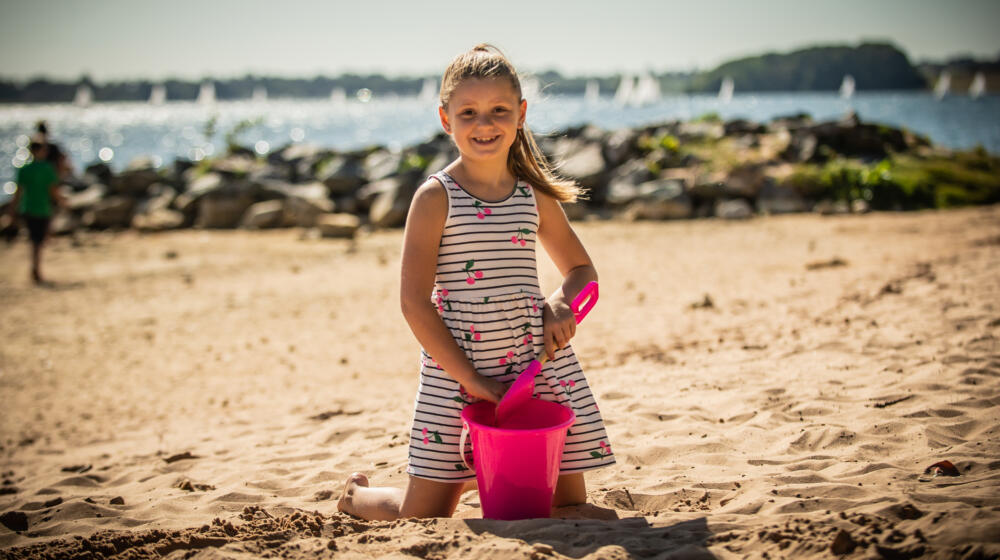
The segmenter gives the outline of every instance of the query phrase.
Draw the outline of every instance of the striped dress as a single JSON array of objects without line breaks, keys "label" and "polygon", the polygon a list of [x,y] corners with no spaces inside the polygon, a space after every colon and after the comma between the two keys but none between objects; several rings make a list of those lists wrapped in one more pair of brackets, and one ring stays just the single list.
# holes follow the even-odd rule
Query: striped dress
[{"label": "striped dress", "polygon": [[[543,349],[543,300],[537,276],[535,243],[539,219],[533,188],[520,180],[509,197],[496,203],[480,200],[468,193],[446,172],[432,175],[446,188],[449,204],[448,215],[440,244],[432,300],[453,337],[479,373],[509,385]],[[474,479],[475,474],[462,463],[459,447],[462,408],[475,400],[423,350],[419,385],[410,437],[408,474],[422,478],[456,482]],[[598,406],[571,346],[558,350],[555,359],[546,363],[536,381],[535,396],[571,407],[577,418],[567,437],[561,467],[561,474],[580,472],[615,463]]]}]

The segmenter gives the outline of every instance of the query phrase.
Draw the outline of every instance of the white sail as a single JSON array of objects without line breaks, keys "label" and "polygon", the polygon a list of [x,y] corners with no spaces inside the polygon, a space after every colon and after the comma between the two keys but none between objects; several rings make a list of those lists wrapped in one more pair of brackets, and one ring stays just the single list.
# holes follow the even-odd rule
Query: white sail
[{"label": "white sail", "polygon": [[600,88],[598,80],[589,80],[586,84],[584,96],[585,103],[591,105],[595,104],[599,101],[600,93]]},{"label": "white sail", "polygon": [[839,91],[841,98],[845,99],[849,99],[854,96],[855,88],[855,82],[854,78],[850,74],[846,74],[843,78]]},{"label": "white sail", "polygon": [[214,82],[210,81],[202,82],[197,99],[197,103],[202,104],[210,104],[216,101]]},{"label": "white sail", "polygon": [[346,103],[347,98],[346,91],[342,88],[337,87],[332,90],[330,96],[330,101],[336,103]]},{"label": "white sail", "polygon": [[152,87],[148,103],[154,105],[161,105],[167,100],[166,89],[163,84],[156,84],[152,86]]},{"label": "white sail", "polygon": [[969,89],[969,94],[973,99],[977,99],[985,93],[985,75],[981,72],[976,72]]},{"label": "white sail", "polygon": [[82,107],[86,107],[91,105],[93,101],[93,95],[92,88],[85,84],[81,84],[76,91],[73,103],[77,106]]},{"label": "white sail", "polygon": [[939,76],[936,84],[934,88],[934,95],[937,99],[941,99],[949,93],[951,79],[949,70],[943,70]]},{"label": "white sail", "polygon": [[421,90],[418,95],[418,100],[424,103],[431,103],[438,99],[439,95],[439,91],[436,78],[426,78],[423,82]]},{"label": "white sail", "polygon": [[522,97],[530,103],[538,100],[541,90],[541,85],[538,79],[532,76],[523,76],[520,80],[521,83]]},{"label": "white sail", "polygon": [[633,77],[627,74],[622,76],[621,80],[614,96],[614,100],[617,105],[625,105],[630,103],[635,87]]},{"label": "white sail", "polygon": [[267,101],[268,95],[265,85],[256,85],[253,91],[252,97],[252,101],[258,103]]},{"label": "white sail", "polygon": [[734,91],[734,81],[729,77],[725,77],[721,82],[718,94],[718,99],[724,103],[729,103],[732,99]]},{"label": "white sail", "polygon": [[661,93],[659,81],[649,73],[638,78],[634,87],[629,104],[633,106],[642,106],[654,103],[660,99]]}]

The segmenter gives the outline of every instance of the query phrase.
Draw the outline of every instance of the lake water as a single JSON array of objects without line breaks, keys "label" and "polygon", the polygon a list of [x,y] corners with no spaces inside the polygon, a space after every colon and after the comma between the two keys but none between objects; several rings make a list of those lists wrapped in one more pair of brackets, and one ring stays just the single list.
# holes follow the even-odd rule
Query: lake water
[{"label": "lake water", "polygon": [[[159,106],[145,103],[98,103],[85,108],[62,104],[0,106],[0,185],[10,187],[17,163],[27,155],[24,148],[37,120],[47,119],[53,138],[68,150],[76,170],[103,158],[115,169],[121,169],[133,158],[144,154],[167,166],[177,157],[196,159],[218,152],[224,146],[224,134],[246,119],[260,121],[237,137],[241,144],[255,145],[261,153],[290,142],[305,142],[338,149],[350,149],[378,143],[394,149],[422,141],[439,131],[435,100],[377,97],[366,102],[354,99],[337,101],[317,100],[226,101],[203,105],[192,102],[168,102]],[[764,122],[776,117],[805,111],[818,120],[838,118],[851,108],[864,120],[904,127],[929,136],[934,143],[954,148],[982,146],[992,153],[1000,153],[1000,96],[993,95],[974,100],[964,96],[950,96],[939,101],[927,92],[860,92],[848,101],[833,93],[777,93],[736,95],[727,103],[712,95],[669,95],[643,107],[619,106],[610,96],[589,101],[580,96],[543,96],[529,101],[528,124],[538,133],[554,132],[578,124],[591,123],[609,130],[676,119],[691,119],[713,111],[725,119],[742,118]],[[215,118],[217,132],[211,140],[205,137],[206,123]]]}]

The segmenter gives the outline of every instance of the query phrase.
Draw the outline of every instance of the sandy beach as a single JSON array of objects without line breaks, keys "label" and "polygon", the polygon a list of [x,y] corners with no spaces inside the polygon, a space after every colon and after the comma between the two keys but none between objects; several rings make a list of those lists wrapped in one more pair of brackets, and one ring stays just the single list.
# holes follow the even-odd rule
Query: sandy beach
[{"label": "sandy beach", "polygon": [[[406,478],[406,443],[417,380],[418,347],[398,310],[400,230],[366,233],[354,241],[305,239],[300,230],[88,233],[54,239],[43,270],[55,284],[37,288],[29,282],[27,242],[0,246],[0,474],[0,557],[5,558],[654,558],[1000,558],[1000,206],[959,210],[836,216],[788,215],[733,222],[718,220],[659,222],[585,221],[574,225],[599,268],[602,298],[573,342],[603,412],[618,465],[587,474],[589,505],[555,511],[555,518],[506,522],[482,520],[477,493],[466,493],[453,519],[364,522],[335,511],[343,482],[352,471],[366,471],[374,484],[402,485]],[[547,293],[559,282],[555,269],[540,251],[540,278]]]}]

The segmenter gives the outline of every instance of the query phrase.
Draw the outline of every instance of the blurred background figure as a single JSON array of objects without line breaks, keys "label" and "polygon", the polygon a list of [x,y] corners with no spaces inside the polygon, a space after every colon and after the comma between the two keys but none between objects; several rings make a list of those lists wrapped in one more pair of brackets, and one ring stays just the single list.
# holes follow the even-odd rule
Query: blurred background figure
[{"label": "blurred background figure", "polygon": [[33,138],[35,142],[45,145],[47,154],[45,158],[54,168],[60,180],[64,181],[72,175],[73,171],[71,162],[66,152],[50,139],[47,122],[43,120],[37,123],[36,128],[36,132]]},{"label": "blurred background figure", "polygon": [[9,220],[16,220],[16,214],[20,214],[27,229],[32,246],[31,269],[31,277],[33,282],[39,286],[45,283],[41,270],[41,262],[42,250],[49,235],[54,203],[64,207],[65,201],[59,190],[59,173],[51,161],[50,145],[34,140],[30,145],[32,160],[18,170],[16,182],[17,186],[13,202],[8,206]]}]

